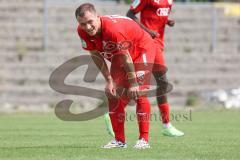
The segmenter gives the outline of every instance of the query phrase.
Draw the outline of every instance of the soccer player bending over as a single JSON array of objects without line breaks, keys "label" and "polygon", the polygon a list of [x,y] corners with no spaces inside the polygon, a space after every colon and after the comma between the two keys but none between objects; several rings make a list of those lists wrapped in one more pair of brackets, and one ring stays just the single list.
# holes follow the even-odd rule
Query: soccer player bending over
[{"label": "soccer player bending over", "polygon": [[[131,6],[129,11],[127,12],[127,16],[131,18],[139,24],[145,31],[149,33],[154,40],[156,44],[157,44],[159,49],[157,54],[163,54],[164,46],[164,34],[165,26],[167,25],[172,26],[176,23],[172,20],[168,19],[168,14],[169,16],[172,6],[172,0],[134,0]],[[170,120],[170,116],[169,105],[167,101],[167,96],[165,95],[157,97],[158,107],[161,113],[162,120],[163,124],[163,134],[167,136],[174,137],[184,136],[184,133],[178,130],[173,126],[171,125]],[[165,85],[160,83],[165,83],[167,79],[165,73],[162,77],[160,75],[163,73],[159,73],[155,72],[154,75],[155,79],[160,86]],[[163,59],[158,60],[163,62],[163,66],[165,63],[163,57],[164,56],[157,56]],[[140,13],[140,20],[135,16],[139,13]],[[160,76],[161,78],[159,79]]]},{"label": "soccer player bending over", "polygon": [[[133,148],[141,149],[150,148],[148,141],[150,114],[150,104],[146,94],[143,94],[145,90],[149,89],[149,81],[153,66],[154,63],[161,65],[162,62],[155,62],[155,55],[157,47],[149,34],[142,29],[139,25],[129,18],[121,16],[99,16],[96,11],[93,5],[88,3],[86,3],[79,6],[76,10],[75,15],[79,24],[77,30],[82,42],[82,47],[90,52],[92,59],[103,75],[106,81],[105,91],[108,98],[109,113],[113,130],[115,134],[115,138],[107,144],[102,147],[105,148],[126,148],[127,146],[125,140],[124,126],[125,118],[125,107],[132,98],[137,103],[136,110],[139,128],[139,138]],[[108,67],[105,60],[111,62],[110,70]],[[158,56],[162,56],[159,53]]]}]

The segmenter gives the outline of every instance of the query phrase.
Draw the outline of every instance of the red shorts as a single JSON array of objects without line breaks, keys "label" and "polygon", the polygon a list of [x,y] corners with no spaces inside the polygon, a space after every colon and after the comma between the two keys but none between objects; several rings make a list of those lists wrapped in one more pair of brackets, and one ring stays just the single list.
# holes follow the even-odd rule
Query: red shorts
[{"label": "red shorts", "polygon": [[[152,72],[156,72],[163,71],[165,68],[165,62],[163,56],[163,54],[159,46],[154,43],[154,44],[149,47],[148,48],[148,49],[142,51],[140,55],[135,59],[133,61],[135,69],[137,80],[141,89],[144,89],[149,88],[151,75],[152,75]],[[118,58],[116,55],[112,60],[112,62],[110,72],[113,79],[116,85],[121,87],[128,88],[129,84],[126,73],[123,66],[123,62],[121,62],[121,58]]]},{"label": "red shorts", "polygon": [[155,56],[154,65],[152,70],[154,71],[152,72],[165,72],[166,70],[166,66],[164,56],[163,51],[160,45],[159,44],[155,44],[156,46],[156,52]]}]

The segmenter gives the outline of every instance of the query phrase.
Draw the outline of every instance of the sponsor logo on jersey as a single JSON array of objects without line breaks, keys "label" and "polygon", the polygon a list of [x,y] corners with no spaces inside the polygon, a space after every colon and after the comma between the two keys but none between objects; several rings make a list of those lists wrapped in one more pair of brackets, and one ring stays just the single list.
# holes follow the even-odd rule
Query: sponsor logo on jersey
[{"label": "sponsor logo on jersey", "polygon": [[137,78],[137,82],[141,85],[144,83],[145,71],[137,71],[136,74]]},{"label": "sponsor logo on jersey", "polygon": [[100,55],[106,59],[110,60],[111,58],[112,60],[113,54],[112,53],[104,52],[100,52]]},{"label": "sponsor logo on jersey", "polygon": [[156,14],[159,16],[168,16],[169,14],[170,8],[159,8],[158,10],[157,8]]},{"label": "sponsor logo on jersey", "polygon": [[118,47],[118,44],[114,42],[110,41],[107,42],[103,41],[103,50],[106,52],[113,52],[117,51]]},{"label": "sponsor logo on jersey", "polygon": [[132,46],[132,42],[130,41],[124,40],[126,41],[117,42],[119,43],[110,41],[105,42],[107,41],[102,41],[103,45],[103,50],[107,52],[114,52],[118,50],[121,51],[127,50],[131,48]]},{"label": "sponsor logo on jersey", "polygon": [[117,42],[119,43],[110,41],[105,42],[107,41],[102,41],[103,47],[103,51],[105,51],[100,53],[104,58],[111,59],[113,57],[112,54],[114,52],[119,51],[119,52],[128,50],[129,49],[132,47],[132,42],[130,41],[124,40],[126,41]]},{"label": "sponsor logo on jersey", "polygon": [[154,0],[154,2],[159,4],[160,2],[160,0]]}]

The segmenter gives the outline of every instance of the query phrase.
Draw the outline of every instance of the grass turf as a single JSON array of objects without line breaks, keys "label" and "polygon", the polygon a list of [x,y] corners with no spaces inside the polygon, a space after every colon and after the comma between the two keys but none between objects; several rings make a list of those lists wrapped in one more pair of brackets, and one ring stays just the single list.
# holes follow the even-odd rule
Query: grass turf
[{"label": "grass turf", "polygon": [[132,148],[137,138],[138,131],[136,121],[130,121],[128,115],[128,120],[126,124],[126,138],[128,145],[128,149],[114,149],[106,150],[99,147],[112,139],[107,135],[102,117],[97,119],[85,122],[65,122],[58,119],[52,114],[0,114],[0,160],[64,160],[132,160],[157,160],[161,159],[176,160],[211,160],[223,160],[234,159],[238,160],[240,157],[240,111],[233,111],[219,110],[217,111],[192,111],[191,118],[188,111],[177,111],[174,115],[181,115],[185,114],[185,118],[173,119],[173,124],[178,128],[184,131],[186,135],[180,138],[174,138],[164,137],[161,133],[161,128],[160,121],[151,121],[150,138],[151,149],[145,150],[136,150]]}]

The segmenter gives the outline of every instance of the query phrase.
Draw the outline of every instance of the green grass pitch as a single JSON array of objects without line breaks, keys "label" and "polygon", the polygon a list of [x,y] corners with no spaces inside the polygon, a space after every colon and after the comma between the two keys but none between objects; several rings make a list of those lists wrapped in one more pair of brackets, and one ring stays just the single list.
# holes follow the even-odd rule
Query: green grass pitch
[{"label": "green grass pitch", "polygon": [[[128,149],[114,149],[106,150],[99,147],[108,142],[112,138],[106,134],[103,118],[101,117],[97,119],[85,122],[65,122],[60,120],[53,114],[0,114],[0,160],[166,160],[228,160],[232,159],[236,160],[240,159],[240,111],[234,111],[218,110],[216,111],[192,111],[192,120],[173,121],[174,125],[185,132],[185,136],[180,138],[174,138],[164,137],[161,133],[161,126],[159,121],[151,121],[150,138],[151,149],[143,150],[136,150],[132,148],[137,138],[138,131],[136,121],[130,121],[126,122],[126,133]],[[184,114],[188,111],[178,111],[174,114]]]}]

